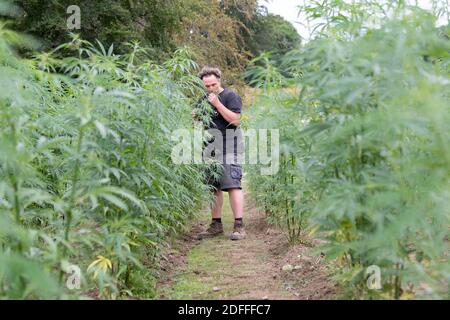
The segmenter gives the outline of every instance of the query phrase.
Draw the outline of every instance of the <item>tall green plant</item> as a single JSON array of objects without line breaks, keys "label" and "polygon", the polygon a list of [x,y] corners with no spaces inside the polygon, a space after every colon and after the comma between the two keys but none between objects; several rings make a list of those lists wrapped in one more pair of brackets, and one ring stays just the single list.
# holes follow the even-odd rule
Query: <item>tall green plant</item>
[{"label": "tall green plant", "polygon": [[[346,25],[334,23],[322,30],[322,34],[299,50],[286,55],[284,67],[287,72],[302,70],[302,77],[297,78],[297,90],[286,97],[266,97],[261,100],[272,112],[263,114],[267,124],[291,129],[282,136],[282,143],[289,143],[297,164],[294,181],[300,182],[294,188],[305,196],[294,199],[298,206],[303,206],[311,217],[309,222],[318,226],[319,234],[327,240],[327,244],[318,249],[337,261],[337,277],[348,286],[353,297],[396,298],[426,297],[431,298],[448,298],[449,274],[448,252],[449,202],[449,150],[450,132],[445,124],[449,119],[449,75],[450,44],[443,28],[436,28],[436,16],[414,6],[409,7],[402,5],[393,8],[395,15],[387,14],[377,27],[362,29],[359,18],[348,16]],[[261,198],[273,187],[275,178],[252,177],[254,190]],[[381,289],[377,290],[367,285],[368,266],[377,265],[381,271]],[[334,10],[310,8],[311,12],[328,18],[329,22],[340,13],[340,5],[348,9],[350,5],[341,3]],[[284,202],[272,197],[271,207],[280,210],[285,207]],[[335,37],[336,31],[347,34],[351,37]],[[357,17],[375,13],[369,10],[365,13],[358,11]],[[279,178],[288,168],[286,162],[280,170]],[[265,124],[259,117],[255,120],[260,126]]]},{"label": "tall green plant", "polygon": [[[207,187],[202,185],[204,173],[202,166],[177,166],[171,160],[171,132],[181,126],[191,127],[190,106],[192,101],[185,83],[196,66],[187,51],[177,52],[174,59],[161,66],[149,61],[140,63],[145,51],[136,43],[131,45],[131,53],[123,56],[114,54],[112,45],[108,50],[99,42],[94,45],[72,34],[72,40],[47,53],[36,53],[33,59],[20,59],[12,48],[23,43],[24,38],[1,25],[0,34],[0,185],[0,296],[6,298],[27,298],[76,297],[83,293],[94,292],[100,297],[113,298],[139,294],[145,297],[153,297],[154,277],[151,273],[158,268],[159,251],[169,237],[183,230],[208,196]],[[71,291],[66,282],[72,264],[81,270],[81,288],[77,291]],[[138,275],[148,280],[147,284],[137,282]]]}]

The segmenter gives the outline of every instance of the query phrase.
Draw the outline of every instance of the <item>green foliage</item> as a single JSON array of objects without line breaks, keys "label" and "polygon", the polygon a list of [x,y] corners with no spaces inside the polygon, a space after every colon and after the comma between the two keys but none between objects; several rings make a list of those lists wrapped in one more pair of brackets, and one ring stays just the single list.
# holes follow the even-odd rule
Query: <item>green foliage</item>
[{"label": "green foliage", "polygon": [[[220,1],[212,0],[113,0],[95,1],[81,0],[77,1],[61,0],[44,2],[33,0],[10,0],[8,7],[3,0],[0,10],[6,14],[15,16],[14,29],[33,35],[41,41],[41,50],[48,51],[70,40],[70,31],[80,33],[81,38],[93,43],[97,40],[109,45],[114,44],[116,53],[126,54],[130,48],[126,44],[139,42],[142,47],[147,48],[146,55],[159,63],[166,61],[177,48],[188,46],[196,55],[196,61],[201,65],[214,65],[224,70],[226,84],[242,84],[241,74],[252,57],[264,51],[274,51],[277,57],[300,44],[300,38],[292,25],[278,16],[267,14],[256,0],[243,0],[239,1],[229,0]],[[70,5],[79,5],[81,18],[81,30],[67,30],[67,21],[71,14],[66,12]]]},{"label": "green foliage", "polygon": [[127,50],[123,44],[132,41],[139,41],[147,47],[154,47],[157,52],[150,52],[154,58],[173,49],[173,44],[171,40],[171,34],[179,29],[179,21],[183,13],[180,0],[109,0],[97,1],[81,0],[77,1],[67,0],[48,1],[24,0],[16,0],[15,3],[22,8],[24,12],[16,22],[17,29],[39,37],[44,43],[43,49],[53,48],[64,42],[70,40],[66,22],[70,15],[66,12],[69,5],[79,5],[81,12],[81,29],[77,30],[83,39],[93,42],[98,39],[103,43],[116,44],[116,51],[124,54]]},{"label": "green foliage", "polygon": [[[326,238],[326,245],[317,248],[338,264],[337,277],[355,298],[448,298],[450,278],[449,252],[450,202],[450,132],[448,124],[450,117],[449,101],[450,95],[450,43],[445,35],[447,28],[436,28],[436,16],[419,8],[393,4],[387,15],[382,16],[362,2],[326,1],[308,8],[309,14],[326,21],[315,38],[302,48],[286,55],[281,68],[291,74],[297,74],[296,87],[290,90],[275,90],[269,85],[258,102],[253,120],[257,127],[280,128],[282,161],[279,173],[273,177],[251,175],[250,184],[260,202],[280,223],[292,216],[309,217],[310,226],[319,228],[317,235]],[[368,289],[366,270],[371,264],[381,267],[381,290]],[[364,27],[365,18],[372,15],[379,18],[379,24],[372,28]],[[279,183],[288,174],[286,184]]]},{"label": "green foliage", "polygon": [[[207,187],[200,182],[204,180],[204,167],[173,164],[171,157],[172,144],[171,133],[176,127],[192,127],[190,113],[193,92],[186,90],[191,83],[196,65],[185,48],[179,51],[161,67],[149,61],[137,64],[147,54],[137,43],[129,44],[131,51],[124,55],[114,55],[112,46],[107,49],[99,41],[96,46],[74,34],[71,41],[47,53],[36,53],[33,59],[20,59],[10,45],[20,46],[25,40],[1,23],[0,29],[0,298],[65,298],[87,293],[106,298],[115,298],[139,294],[152,298],[153,288],[132,287],[138,283],[137,276],[150,280],[144,285],[151,285],[160,249],[171,235],[181,231],[208,197]],[[65,285],[70,264],[78,265],[82,273],[82,288],[71,292]]]},{"label": "green foliage", "polygon": [[[213,0],[190,0],[188,1],[183,1],[183,9],[184,15],[181,22],[182,26],[180,32],[174,33],[174,40],[178,47],[188,45],[196,54],[198,63],[202,66],[207,65],[215,66],[221,68],[224,75],[223,82],[227,85],[235,84],[239,82],[240,74],[244,69],[249,59],[249,54],[245,50],[240,33],[243,25],[239,18],[246,19],[231,9],[236,7],[230,4],[237,1],[226,1],[222,6],[220,2]],[[255,0],[239,2],[249,15],[253,15],[254,6]],[[237,3],[236,6],[240,7]]]},{"label": "green foliage", "polygon": [[250,61],[248,69],[244,74],[244,76],[247,80],[249,85],[261,88],[267,91],[271,89],[276,89],[280,88],[285,87],[288,83],[286,79],[281,72],[277,66],[276,67],[277,62],[272,59],[273,53],[265,52]]},{"label": "green foliage", "polygon": [[248,45],[253,55],[256,56],[264,52],[274,52],[277,59],[282,57],[281,56],[292,50],[299,48],[301,44],[301,38],[300,36],[292,24],[279,15],[267,14],[268,15],[262,13],[253,19],[252,31],[253,35]]}]

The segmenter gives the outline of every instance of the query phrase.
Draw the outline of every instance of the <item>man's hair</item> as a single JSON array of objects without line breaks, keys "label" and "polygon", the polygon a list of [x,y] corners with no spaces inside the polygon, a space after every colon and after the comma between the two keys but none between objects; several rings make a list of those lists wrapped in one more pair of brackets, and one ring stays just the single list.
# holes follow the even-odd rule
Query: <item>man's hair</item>
[{"label": "man's hair", "polygon": [[213,75],[217,77],[219,80],[221,77],[221,73],[220,69],[211,67],[203,67],[199,73],[198,75],[201,80],[202,78],[202,81],[205,76],[209,76]]}]

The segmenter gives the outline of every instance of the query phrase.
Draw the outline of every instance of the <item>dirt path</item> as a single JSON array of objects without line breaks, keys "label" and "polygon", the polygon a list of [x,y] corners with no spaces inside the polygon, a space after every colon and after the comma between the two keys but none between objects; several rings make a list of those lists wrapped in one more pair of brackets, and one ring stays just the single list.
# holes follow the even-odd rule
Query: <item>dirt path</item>
[{"label": "dirt path", "polygon": [[[288,246],[287,239],[280,231],[269,227],[264,221],[264,215],[256,210],[247,194],[244,221],[246,226],[247,238],[242,241],[232,241],[227,238],[232,230],[233,221],[227,195],[225,195],[223,218],[225,232],[224,236],[198,241],[194,236],[208,224],[210,219],[209,212],[205,211],[200,222],[193,227],[191,234],[187,235],[182,239],[175,241],[165,255],[162,264],[161,276],[158,286],[158,299],[165,299],[328,299],[334,299],[337,290],[336,286],[329,278],[326,266],[319,259],[305,256],[311,248],[302,245]],[[283,266],[288,269],[294,270],[282,270]]]}]

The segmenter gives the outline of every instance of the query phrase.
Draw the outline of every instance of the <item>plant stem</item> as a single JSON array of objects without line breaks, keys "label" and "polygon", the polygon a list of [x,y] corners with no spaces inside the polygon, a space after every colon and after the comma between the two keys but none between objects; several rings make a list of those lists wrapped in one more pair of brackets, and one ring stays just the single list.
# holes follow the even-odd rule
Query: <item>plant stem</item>
[{"label": "plant stem", "polygon": [[[14,205],[13,205],[16,222],[19,224],[21,223],[20,218],[20,210],[19,189],[19,182],[14,171],[16,170],[10,170],[10,178],[12,185],[14,193]],[[12,136],[12,142],[14,147],[17,147],[17,142],[16,129],[15,124],[11,121],[10,125]]]},{"label": "plant stem", "polygon": [[84,135],[84,127],[80,127],[77,145],[77,158],[75,164],[72,181],[72,188],[69,200],[69,207],[66,213],[65,241],[69,241],[69,235],[71,224],[73,214],[72,213],[72,207],[74,204],[76,189],[78,183],[80,170],[80,161],[79,156],[81,153],[81,148]]}]

